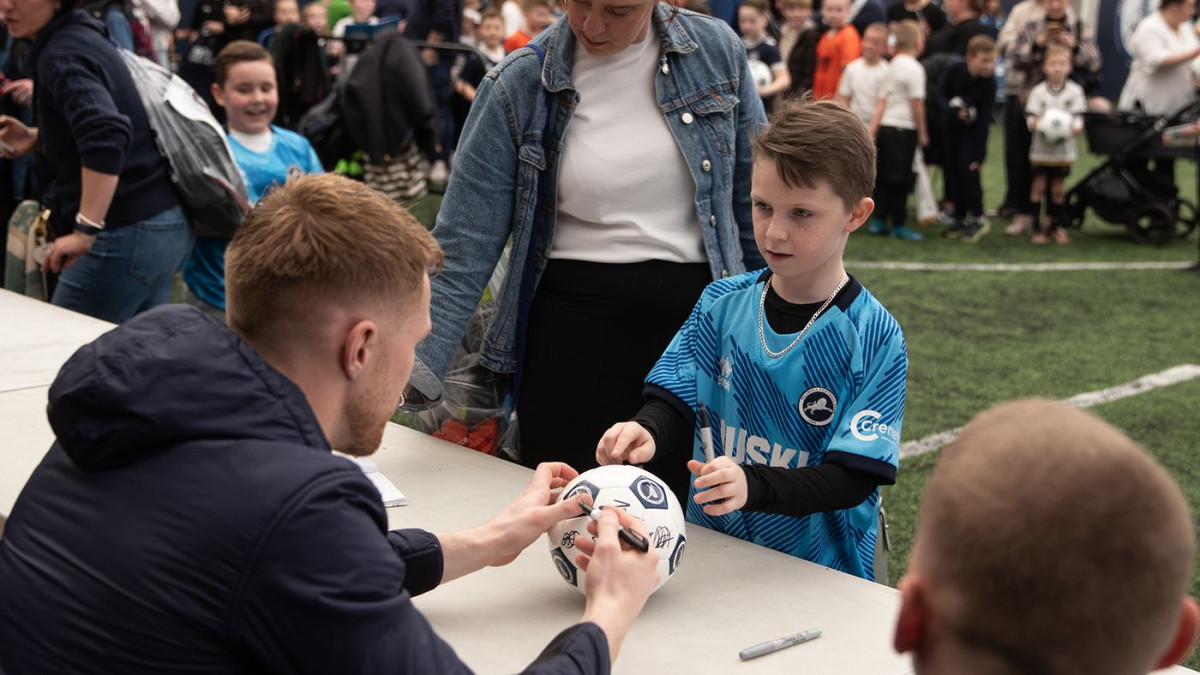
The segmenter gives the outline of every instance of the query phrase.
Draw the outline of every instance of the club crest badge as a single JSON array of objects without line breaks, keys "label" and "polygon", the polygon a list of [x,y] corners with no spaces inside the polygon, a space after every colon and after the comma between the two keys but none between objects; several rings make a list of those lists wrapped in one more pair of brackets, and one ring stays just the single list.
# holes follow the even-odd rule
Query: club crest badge
[{"label": "club crest badge", "polygon": [[822,387],[812,387],[805,391],[801,396],[798,403],[798,411],[803,420],[811,425],[820,427],[828,425],[832,420],[836,411],[837,399],[831,391]]}]

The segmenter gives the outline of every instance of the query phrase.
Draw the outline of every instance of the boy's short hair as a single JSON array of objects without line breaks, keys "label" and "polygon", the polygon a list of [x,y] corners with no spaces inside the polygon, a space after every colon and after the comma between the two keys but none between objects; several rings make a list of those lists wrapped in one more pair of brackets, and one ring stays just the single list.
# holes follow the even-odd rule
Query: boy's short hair
[{"label": "boy's short hair", "polygon": [[928,582],[930,602],[951,635],[966,646],[1005,656],[1020,673],[1145,673],[1171,644],[1189,584],[1196,541],[1186,500],[1172,477],[1137,444],[1106,422],[1066,404],[1041,399],[1004,404],[979,414],[942,453],[921,499],[917,538],[911,565]]},{"label": "boy's short hair", "polygon": [[874,22],[865,27],[863,35],[870,31],[882,31],[885,35],[885,36],[889,34],[889,29],[887,25],[881,22]]},{"label": "boy's short hair", "polygon": [[767,0],[742,0],[739,7],[747,7],[756,10],[762,15],[768,15],[770,10]]},{"label": "boy's short hair", "polygon": [[813,0],[782,0],[781,5],[784,8],[791,8],[795,7],[812,9],[813,5]]},{"label": "boy's short hair", "polygon": [[431,235],[409,212],[378,192],[358,182],[331,173],[297,177],[266,195],[246,218],[231,241],[226,254],[227,317],[230,327],[247,339],[277,335],[280,327],[308,321],[319,323],[312,315],[324,308],[351,306],[359,302],[381,302],[401,308],[417,300],[427,274],[442,267],[442,251]]},{"label": "boy's short hair", "polygon": [[897,50],[908,51],[914,50],[923,36],[923,31],[920,25],[915,20],[908,19],[896,23],[892,30],[895,37],[895,46]]},{"label": "boy's short hair", "polygon": [[235,65],[246,62],[263,61],[273,62],[271,55],[264,47],[254,42],[246,40],[237,40],[230,43],[220,50],[215,60],[214,67],[215,74],[214,81],[218,86],[223,88],[228,77],[229,72]]},{"label": "boy's short hair", "polygon": [[853,210],[862,199],[871,195],[874,187],[876,164],[875,146],[863,122],[848,109],[830,100],[813,101],[809,96],[789,98],[777,104],[768,124],[751,142],[755,159],[772,161],[787,186],[814,188],[820,182],[826,183],[834,193],[840,196],[848,211]]},{"label": "boy's short hair", "polygon": [[1062,54],[1067,56],[1069,62],[1073,62],[1073,50],[1059,43],[1049,43],[1046,47],[1043,53],[1043,63],[1055,54]]},{"label": "boy's short hair", "polygon": [[992,38],[986,35],[976,35],[968,41],[965,54],[968,58],[981,54],[995,54],[996,50],[996,43]]},{"label": "boy's short hair", "polygon": [[478,23],[481,24],[485,21],[493,19],[499,20],[503,22],[503,16],[500,10],[496,8],[490,8],[481,12]]}]

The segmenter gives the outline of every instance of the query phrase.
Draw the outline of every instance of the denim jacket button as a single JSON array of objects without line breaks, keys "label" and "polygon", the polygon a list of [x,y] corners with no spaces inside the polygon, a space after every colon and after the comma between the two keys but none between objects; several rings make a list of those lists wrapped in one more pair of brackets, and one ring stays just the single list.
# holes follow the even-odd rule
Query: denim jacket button
[{"label": "denim jacket button", "polygon": [[728,277],[728,272],[726,269],[722,269],[721,275],[723,279],[724,278]]},{"label": "denim jacket button", "polygon": [[710,172],[712,167],[711,163],[707,158],[701,162],[701,167],[704,172]]},{"label": "denim jacket button", "polygon": [[664,74],[669,74],[670,70],[670,68],[669,64],[664,62],[661,66],[661,72]]},{"label": "denim jacket button", "polygon": [[682,114],[681,119],[684,124],[691,124],[694,120],[693,116],[690,112],[686,112]]},{"label": "denim jacket button", "polygon": [[715,226],[717,222],[717,218],[714,213],[714,215],[710,215],[710,217],[709,222],[711,226]]}]

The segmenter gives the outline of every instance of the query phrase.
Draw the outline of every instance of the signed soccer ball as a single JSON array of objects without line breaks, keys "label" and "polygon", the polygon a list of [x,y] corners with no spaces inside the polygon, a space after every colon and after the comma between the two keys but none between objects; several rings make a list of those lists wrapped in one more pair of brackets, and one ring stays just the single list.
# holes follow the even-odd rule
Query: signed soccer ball
[{"label": "signed soccer ball", "polygon": [[1038,119],[1037,131],[1048,143],[1055,144],[1068,140],[1072,135],[1073,116],[1069,112],[1059,109],[1046,110],[1044,115]]},{"label": "signed soccer ball", "polygon": [[749,68],[754,84],[758,87],[764,87],[772,83],[774,78],[773,74],[769,65],[759,60],[749,60]]},{"label": "signed soccer ball", "polygon": [[[567,499],[582,493],[589,493],[596,507],[619,508],[642,520],[649,539],[650,549],[648,555],[658,555],[659,583],[655,590],[662,587],[678,567],[685,549],[685,520],[684,513],[676,497],[659,478],[641,468],[625,465],[610,465],[596,468],[583,473],[565,487],[559,499]],[[579,537],[591,537],[587,530],[588,517],[583,515],[556,523],[547,533],[551,556],[558,571],[565,581],[584,593],[585,572],[577,567],[574,561],[577,551],[575,543]]]}]

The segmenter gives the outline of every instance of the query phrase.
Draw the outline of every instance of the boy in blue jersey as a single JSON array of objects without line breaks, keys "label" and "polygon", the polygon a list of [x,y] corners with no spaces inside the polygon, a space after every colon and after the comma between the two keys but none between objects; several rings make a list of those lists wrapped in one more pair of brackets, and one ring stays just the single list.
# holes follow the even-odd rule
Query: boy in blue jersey
[{"label": "boy in blue jersey", "polygon": [[[647,378],[644,407],[632,421],[616,424],[603,435],[596,450],[599,463],[644,463],[661,452],[692,456],[687,466],[695,476],[686,509],[689,521],[858,576],[873,580],[879,486],[895,483],[908,358],[901,328],[881,304],[844,270],[842,258],[848,235],[861,226],[872,212],[876,149],[865,127],[852,112],[830,101],[793,101],[781,102],[768,127],[753,142],[755,161],[752,182],[755,236],[769,269],[720,280],[708,286],[692,313]],[[712,426],[713,460],[705,459],[694,411],[706,405]]]},{"label": "boy in blue jersey", "polygon": [[[269,52],[258,44],[244,40],[231,42],[218,54],[215,64],[215,82],[212,86],[213,99],[226,111],[229,143],[248,190],[251,203],[255,204],[273,188],[284,184],[289,178],[308,173],[322,173],[322,166],[314,150],[304,137],[271,124],[278,105],[275,69]],[[201,233],[184,267],[185,301],[224,321],[225,303],[225,251],[231,239],[218,236],[205,236]]]}]

